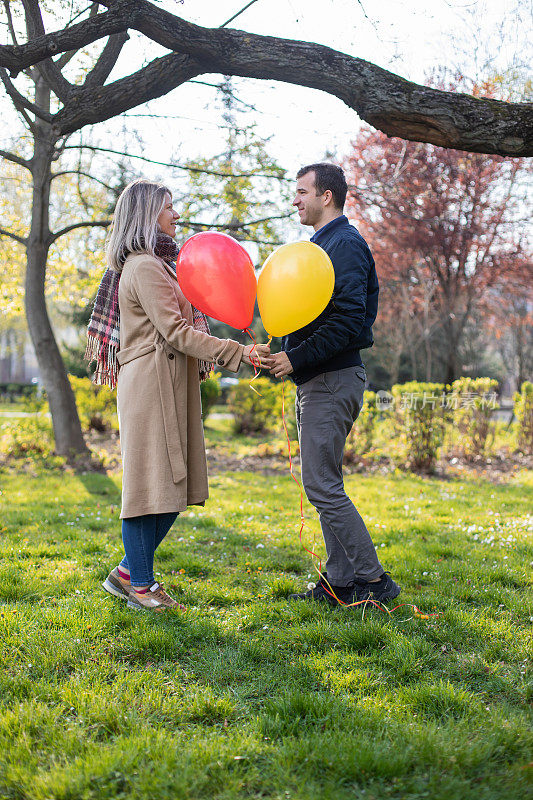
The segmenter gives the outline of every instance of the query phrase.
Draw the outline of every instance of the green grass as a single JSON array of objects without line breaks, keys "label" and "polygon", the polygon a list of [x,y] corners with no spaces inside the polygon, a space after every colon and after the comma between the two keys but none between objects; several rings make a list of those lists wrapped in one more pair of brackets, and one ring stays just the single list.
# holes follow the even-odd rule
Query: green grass
[{"label": "green grass", "polygon": [[[310,603],[290,604],[285,597],[313,577],[310,562],[298,543],[299,497],[289,475],[218,474],[212,480],[209,504],[181,515],[158,553],[156,570],[189,610],[164,617],[139,615],[102,591],[99,585],[120,557],[119,478],[36,469],[34,473],[0,472],[1,529],[0,624],[2,631],[0,682],[0,797],[30,800],[89,798],[277,799],[420,798],[455,800],[525,797],[531,780],[530,689],[527,658],[531,650],[531,605],[527,579],[531,572],[531,473],[520,473],[507,485],[439,480],[401,475],[347,478],[347,485],[371,531],[383,562],[405,589],[399,599],[440,616],[421,619],[407,605],[388,617],[385,613],[322,609]],[[310,546],[318,522],[307,505],[305,541]]]}]

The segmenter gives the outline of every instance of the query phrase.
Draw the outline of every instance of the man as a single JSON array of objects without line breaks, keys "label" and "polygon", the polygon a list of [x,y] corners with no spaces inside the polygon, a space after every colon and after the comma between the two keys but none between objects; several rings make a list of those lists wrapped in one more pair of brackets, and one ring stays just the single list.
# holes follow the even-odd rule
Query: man
[{"label": "man", "polygon": [[315,163],[298,170],[295,201],[301,224],[312,226],[315,232],[311,239],[330,256],[335,272],[335,287],[331,301],[319,317],[307,326],[283,338],[282,352],[269,356],[268,363],[272,374],[279,378],[290,375],[297,387],[296,402],[296,418],[300,445],[302,480],[306,495],[318,512],[327,553],[326,570],[315,587],[302,594],[291,595],[291,599],[310,599],[339,605],[332,593],[344,604],[366,600],[372,595],[375,600],[384,602],[398,596],[400,588],[380,564],[372,541],[364,522],[344,489],[342,463],[346,439],[361,409],[366,377],[359,350],[373,345],[372,325],[377,315],[378,283],[374,261],[367,244],[343,213],[348,185],[341,167],[326,163]]}]

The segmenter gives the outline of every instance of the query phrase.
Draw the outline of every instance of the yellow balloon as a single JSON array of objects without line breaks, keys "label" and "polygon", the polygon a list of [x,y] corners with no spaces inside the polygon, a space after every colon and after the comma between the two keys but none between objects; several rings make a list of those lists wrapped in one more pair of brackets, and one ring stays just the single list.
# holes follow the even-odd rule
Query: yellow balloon
[{"label": "yellow balloon", "polygon": [[298,242],[279,247],[267,258],[258,279],[257,296],[259,309],[264,327],[269,335],[280,337],[299,329],[313,321],[326,307],[332,295],[334,287],[334,270],[331,260],[324,250],[312,242]]}]

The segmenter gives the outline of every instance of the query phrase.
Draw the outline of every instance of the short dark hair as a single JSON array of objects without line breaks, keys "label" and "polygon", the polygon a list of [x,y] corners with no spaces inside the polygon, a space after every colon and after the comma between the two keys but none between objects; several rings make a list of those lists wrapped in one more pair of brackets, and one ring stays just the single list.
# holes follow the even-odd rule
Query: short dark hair
[{"label": "short dark hair", "polygon": [[324,162],[307,165],[301,168],[295,177],[298,179],[310,172],[315,172],[315,188],[318,195],[322,195],[327,190],[331,191],[335,207],[342,210],[344,206],[348,189],[346,179],[342,168],[336,165]]}]

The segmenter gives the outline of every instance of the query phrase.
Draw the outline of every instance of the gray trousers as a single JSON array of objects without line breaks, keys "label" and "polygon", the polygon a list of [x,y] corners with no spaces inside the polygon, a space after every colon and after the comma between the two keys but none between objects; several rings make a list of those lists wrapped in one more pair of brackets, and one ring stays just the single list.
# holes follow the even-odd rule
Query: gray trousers
[{"label": "gray trousers", "polygon": [[342,470],[343,455],[346,439],[362,407],[366,375],[364,367],[357,366],[321,374],[297,387],[296,398],[296,418],[300,448],[302,481],[307,498],[318,512],[327,554],[326,568],[329,581],[335,586],[344,587],[355,580],[366,581],[380,577],[384,570],[379,562],[373,542],[362,518],[345,491]]}]

